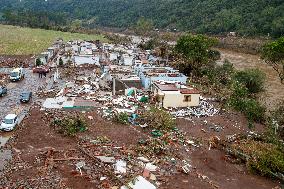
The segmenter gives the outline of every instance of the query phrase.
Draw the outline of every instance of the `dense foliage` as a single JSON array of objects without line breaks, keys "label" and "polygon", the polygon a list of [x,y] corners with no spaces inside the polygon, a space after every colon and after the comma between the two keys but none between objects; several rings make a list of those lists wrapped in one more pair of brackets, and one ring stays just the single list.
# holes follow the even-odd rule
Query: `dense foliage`
[{"label": "dense foliage", "polygon": [[150,107],[152,108],[148,111],[145,111],[139,118],[140,123],[146,123],[150,129],[155,129],[163,131],[167,131],[170,130],[174,128],[176,123],[175,122],[172,116],[167,111],[153,107]]},{"label": "dense foliage", "polygon": [[76,133],[85,131],[87,128],[87,123],[85,119],[81,117],[73,116],[75,117],[69,116],[71,117],[65,117],[61,119],[55,119],[52,124],[58,132],[66,136],[75,136]]},{"label": "dense foliage", "polygon": [[103,26],[110,27],[119,27],[128,28],[145,23],[150,28],[154,26],[158,28],[176,29],[201,33],[209,33],[216,34],[234,31],[246,35],[266,35],[269,33],[274,36],[280,36],[284,34],[284,2],[281,0],[250,0],[252,1],[240,0],[233,1],[225,0],[218,1],[214,0],[112,0],[83,0],[79,1],[73,0],[0,0],[1,5],[0,11],[2,11],[3,17],[8,23],[17,24],[23,24],[35,27],[48,27],[56,25],[71,24],[73,20],[77,19],[75,25],[81,25],[85,27]]},{"label": "dense foliage", "polygon": [[278,176],[284,173],[284,156],[283,151],[280,150],[277,145],[267,143],[260,141],[249,140],[245,140],[233,145],[233,151],[239,151],[247,156],[246,160],[246,164],[249,169],[250,170],[254,172],[258,173],[264,176],[275,177],[281,178],[280,177],[282,176]]},{"label": "dense foliage", "polygon": [[201,85],[204,92],[208,92],[210,94],[216,94],[216,97],[226,104],[238,111],[242,112],[247,118],[249,122],[249,126],[253,126],[253,122],[264,122],[266,109],[257,101],[257,94],[263,91],[265,80],[265,74],[261,71],[257,69],[246,69],[242,71],[237,71],[230,62],[226,60],[222,64],[217,64],[216,61],[221,56],[218,52],[211,49],[215,43],[214,39],[201,35],[195,35],[187,34],[179,38],[175,47],[175,50],[178,56],[182,57],[178,62],[177,68],[178,66],[182,72],[188,75],[189,71],[191,75],[191,81]]},{"label": "dense foliage", "polygon": [[268,65],[269,65],[277,72],[282,84],[284,84],[284,37],[282,37],[277,40],[269,43],[265,45],[264,46],[262,50],[262,57]]},{"label": "dense foliage", "polygon": [[249,93],[253,94],[256,93],[262,92],[264,88],[265,78],[266,80],[265,73],[264,73],[258,69],[248,69],[246,70],[237,72],[235,76],[236,80],[241,83],[248,89]]},{"label": "dense foliage", "polygon": [[215,56],[212,56],[211,49],[217,42],[215,39],[207,37],[203,35],[194,35],[188,34],[180,37],[177,41],[177,43],[175,47],[175,52],[180,55],[183,60],[184,64],[180,68],[181,71],[186,72],[185,75],[193,74],[193,76],[200,76],[200,72],[202,67],[207,65]]}]

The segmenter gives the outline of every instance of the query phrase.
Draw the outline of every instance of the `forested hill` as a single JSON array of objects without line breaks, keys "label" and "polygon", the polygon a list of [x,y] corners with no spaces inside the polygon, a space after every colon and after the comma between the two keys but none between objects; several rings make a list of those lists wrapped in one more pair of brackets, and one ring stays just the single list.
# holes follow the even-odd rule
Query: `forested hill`
[{"label": "forested hill", "polygon": [[66,25],[91,27],[98,26],[127,28],[134,26],[142,16],[156,28],[171,29],[175,28],[182,31],[188,30],[193,32],[217,34],[234,31],[244,35],[265,35],[269,34],[276,37],[284,35],[284,0],[186,0],[0,0],[1,5],[0,9],[2,16],[1,20],[11,24],[24,25],[32,27],[50,27]]}]

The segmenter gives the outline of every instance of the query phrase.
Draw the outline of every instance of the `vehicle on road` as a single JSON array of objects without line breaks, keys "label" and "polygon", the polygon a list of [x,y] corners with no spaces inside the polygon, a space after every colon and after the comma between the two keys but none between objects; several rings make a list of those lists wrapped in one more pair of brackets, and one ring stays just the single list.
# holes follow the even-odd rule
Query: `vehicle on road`
[{"label": "vehicle on road", "polygon": [[22,92],[20,96],[20,100],[22,103],[26,103],[29,102],[32,96],[32,92],[30,92],[24,91],[26,92]]},{"label": "vehicle on road", "polygon": [[0,126],[0,130],[7,131],[11,131],[15,128],[18,123],[18,116],[15,114],[8,114],[4,119],[3,121],[2,119],[2,122]]},{"label": "vehicle on road", "polygon": [[13,81],[19,81],[25,78],[23,77],[25,76],[23,68],[17,68],[13,70],[10,74],[10,80]]},{"label": "vehicle on road", "polygon": [[0,95],[1,97],[7,94],[7,88],[3,86],[0,86]]},{"label": "vehicle on road", "polygon": [[50,69],[47,67],[43,66],[39,66],[34,68],[33,69],[33,73],[49,73]]}]

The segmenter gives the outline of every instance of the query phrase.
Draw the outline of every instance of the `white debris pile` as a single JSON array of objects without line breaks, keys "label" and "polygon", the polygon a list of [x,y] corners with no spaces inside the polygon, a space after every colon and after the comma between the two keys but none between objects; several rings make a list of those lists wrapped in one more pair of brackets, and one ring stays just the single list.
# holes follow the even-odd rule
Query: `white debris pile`
[{"label": "white debris pile", "polygon": [[91,98],[89,97],[94,96],[99,88],[96,87],[96,85],[91,85],[87,84],[79,85],[74,83],[68,82],[70,83],[67,83],[65,88],[63,92],[65,96],[70,97],[87,96],[85,97]]},{"label": "white debris pile", "polygon": [[120,96],[116,96],[112,98],[100,98],[97,100],[104,103],[104,104],[100,109],[99,107],[98,113],[101,114],[102,117],[107,119],[110,120],[115,115],[121,113],[123,113],[134,114],[138,107],[137,103],[132,97]]},{"label": "white debris pile", "polygon": [[175,117],[188,117],[192,116],[197,117],[208,117],[213,116],[217,114],[218,114],[219,110],[215,108],[214,107],[214,106],[206,101],[202,100],[204,101],[200,101],[200,103],[198,107],[190,107],[182,109],[180,109],[176,111],[171,110],[170,113]]}]

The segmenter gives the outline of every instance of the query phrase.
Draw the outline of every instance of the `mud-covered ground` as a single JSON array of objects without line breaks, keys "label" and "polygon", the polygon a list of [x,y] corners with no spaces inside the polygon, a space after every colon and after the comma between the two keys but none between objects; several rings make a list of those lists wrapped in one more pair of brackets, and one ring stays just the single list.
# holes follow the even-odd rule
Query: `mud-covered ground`
[{"label": "mud-covered ground", "polygon": [[[144,130],[134,126],[117,124],[103,119],[94,111],[81,111],[81,115],[88,121],[88,130],[79,134],[75,137],[67,137],[55,131],[50,124],[53,120],[49,119],[49,113],[37,106],[32,109],[29,116],[24,120],[22,124],[15,132],[15,136],[5,148],[13,150],[13,158],[7,166],[1,180],[2,187],[15,188],[21,187],[25,188],[29,187],[34,188],[74,188],[78,189],[95,188],[108,188],[121,186],[112,175],[109,175],[107,170],[113,171],[113,167],[106,164],[102,165],[97,162],[81,151],[82,149],[95,150],[96,155],[105,155],[114,153],[108,150],[104,151],[101,149],[107,148],[99,145],[84,145],[87,140],[98,138],[108,138],[114,146],[122,147],[121,151],[116,154],[115,158],[119,159],[127,155],[129,162],[139,155],[134,149],[137,147],[139,140],[151,137],[149,130]],[[255,188],[262,189],[273,188],[280,185],[278,182],[254,175],[248,172],[243,164],[235,164],[231,162],[229,157],[222,151],[213,148],[209,150],[208,141],[210,137],[215,136],[222,138],[228,135],[238,133],[244,133],[248,131],[246,120],[242,115],[225,113],[214,117],[204,118],[194,118],[191,120],[177,119],[177,126],[181,131],[186,132],[185,137],[199,141],[201,145],[198,147],[179,145],[177,142],[172,144],[173,151],[169,154],[156,156],[162,161],[155,161],[159,169],[153,173],[157,179],[150,182],[159,182],[159,188],[167,189],[172,188],[178,188],[182,189],[197,188],[248,189]],[[186,159],[192,167],[191,172],[187,175],[170,163],[172,158],[177,159]],[[80,158],[80,160],[61,160],[49,162],[48,159],[50,148],[53,154],[52,158],[62,159],[71,157]],[[133,175],[143,175],[143,169],[137,169],[133,167],[127,167],[127,171],[133,171]],[[82,170],[82,176],[76,169],[75,164],[83,160],[86,164]],[[256,125],[256,130],[261,132],[263,128],[261,125]],[[107,180],[99,180],[103,177],[107,177]],[[78,111],[73,111],[68,114],[73,114]],[[219,126],[221,129],[213,129]],[[164,162],[165,158],[169,160]],[[115,151],[118,149],[111,149]]]}]

